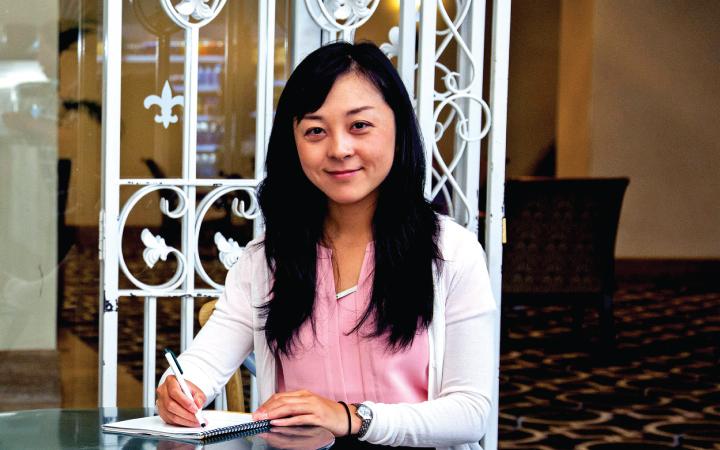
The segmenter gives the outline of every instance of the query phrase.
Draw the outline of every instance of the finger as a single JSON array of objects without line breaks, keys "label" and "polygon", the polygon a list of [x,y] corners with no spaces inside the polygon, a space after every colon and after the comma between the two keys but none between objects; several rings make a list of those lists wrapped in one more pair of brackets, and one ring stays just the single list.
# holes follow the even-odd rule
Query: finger
[{"label": "finger", "polygon": [[308,425],[318,425],[319,423],[318,419],[315,415],[311,414],[305,414],[301,415],[295,415],[295,416],[278,419],[271,420],[270,424],[274,426],[285,426]]},{"label": "finger", "polygon": [[311,414],[317,412],[317,408],[314,408],[312,404],[302,400],[287,400],[268,410],[267,413],[269,419],[274,419],[283,417],[300,415],[305,414]]},{"label": "finger", "polygon": [[180,417],[170,412],[166,409],[162,409],[159,414],[162,419],[167,423],[172,425],[185,426],[195,426],[193,425],[188,425],[187,422]]},{"label": "finger", "polygon": [[182,390],[176,380],[168,386],[168,392],[170,399],[176,402],[192,413],[194,413],[198,409],[194,401],[187,397]]},{"label": "finger", "polygon": [[267,413],[262,411],[256,410],[252,415],[252,420],[255,421],[266,420],[268,419],[268,415]]},{"label": "finger", "polygon": [[171,421],[170,423],[181,426],[197,428],[201,425],[197,421],[197,419],[193,416],[191,420],[181,416],[173,414],[172,412],[168,412],[168,417]]},{"label": "finger", "polygon": [[193,395],[194,402],[198,409],[200,409],[204,406],[206,398],[204,394],[200,391],[196,391]]},{"label": "finger", "polygon": [[293,397],[302,396],[313,395],[310,391],[306,390],[298,390],[296,391],[288,391],[280,393],[277,393],[272,396],[276,397]]},{"label": "finger", "polygon": [[309,403],[312,399],[312,397],[302,396],[283,396],[281,397],[273,398],[267,401],[258,411],[268,411],[279,406],[289,404],[305,403]]},{"label": "finger", "polygon": [[275,409],[285,403],[282,399],[274,398],[269,399],[262,405],[253,413],[253,420],[263,420],[268,418],[267,413],[271,410]]},{"label": "finger", "polygon": [[304,390],[300,390],[298,391],[294,391],[278,393],[274,394],[262,405],[257,410],[264,410],[269,405],[271,405],[276,402],[282,401],[288,398],[296,398],[307,397],[313,394],[308,391]]},{"label": "finger", "polygon": [[192,422],[194,424],[200,425],[197,420],[194,414],[190,412],[181,405],[175,402],[169,402],[167,405],[167,412],[176,416],[181,417],[188,421]]}]

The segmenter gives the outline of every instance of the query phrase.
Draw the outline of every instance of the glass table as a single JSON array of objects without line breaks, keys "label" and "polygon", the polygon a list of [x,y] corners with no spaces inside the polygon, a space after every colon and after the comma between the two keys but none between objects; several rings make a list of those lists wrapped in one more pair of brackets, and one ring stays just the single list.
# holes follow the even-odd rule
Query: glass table
[{"label": "glass table", "polygon": [[0,449],[6,450],[92,449],[157,450],[190,450],[201,449],[224,450],[285,449],[313,450],[330,448],[335,442],[333,435],[327,430],[317,427],[277,427],[268,432],[206,444],[184,442],[159,438],[149,438],[109,433],[101,431],[101,424],[151,415],[153,410],[140,408],[134,409],[100,408],[98,409],[76,410],[50,409],[9,412],[0,412]]}]

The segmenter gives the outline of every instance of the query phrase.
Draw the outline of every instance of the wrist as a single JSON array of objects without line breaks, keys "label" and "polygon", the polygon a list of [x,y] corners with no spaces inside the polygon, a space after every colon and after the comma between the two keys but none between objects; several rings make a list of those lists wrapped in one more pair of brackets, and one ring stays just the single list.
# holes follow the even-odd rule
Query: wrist
[{"label": "wrist", "polygon": [[373,419],[373,411],[366,405],[362,403],[353,403],[352,405],[355,409],[355,416],[359,419],[361,424],[355,435],[359,439],[363,438],[367,432]]},{"label": "wrist", "polygon": [[341,406],[345,415],[346,419],[345,424],[346,424],[345,431],[338,430],[333,432],[336,436],[348,436],[352,435],[352,418],[353,414],[351,411],[352,406],[348,405],[345,401],[338,401],[337,404]]},{"label": "wrist", "polygon": [[351,413],[351,435],[357,435],[362,425],[362,421],[357,413],[357,407],[354,403],[350,405],[348,405],[350,409]]}]

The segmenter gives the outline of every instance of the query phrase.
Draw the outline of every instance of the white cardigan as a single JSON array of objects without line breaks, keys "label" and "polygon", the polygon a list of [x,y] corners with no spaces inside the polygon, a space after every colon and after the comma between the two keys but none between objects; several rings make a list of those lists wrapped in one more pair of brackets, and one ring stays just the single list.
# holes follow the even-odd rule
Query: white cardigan
[{"label": "white cardigan", "polygon": [[[488,418],[492,411],[491,398],[493,383],[497,374],[497,367],[494,361],[495,327],[498,320],[496,304],[492,296],[483,250],[474,235],[448,218],[442,217],[439,245],[444,262],[436,284],[433,319],[428,331],[430,341],[428,401],[415,404],[387,404],[364,402],[372,409],[374,417],[364,439],[371,443],[395,446],[416,446],[461,449],[480,449],[478,442],[484,434]],[[228,273],[225,288],[208,323],[202,328],[188,349],[179,356],[186,377],[201,389],[210,401],[218,394],[232,374],[254,349],[256,357],[257,379],[260,405],[276,392],[276,361],[266,342],[259,306],[266,302],[271,276],[267,266],[261,240],[250,242],[241,257]],[[471,308],[453,308],[454,303],[471,304]],[[461,296],[470,296],[458,301]]]}]

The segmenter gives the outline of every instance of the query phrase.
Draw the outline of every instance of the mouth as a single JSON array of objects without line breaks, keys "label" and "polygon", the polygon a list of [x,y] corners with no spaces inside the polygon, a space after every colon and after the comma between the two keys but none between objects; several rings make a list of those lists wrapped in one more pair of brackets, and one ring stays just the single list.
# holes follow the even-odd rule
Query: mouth
[{"label": "mouth", "polygon": [[335,178],[347,178],[349,177],[363,169],[359,168],[357,169],[343,170],[333,171],[327,170],[326,173]]}]

